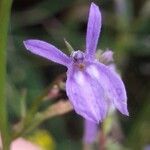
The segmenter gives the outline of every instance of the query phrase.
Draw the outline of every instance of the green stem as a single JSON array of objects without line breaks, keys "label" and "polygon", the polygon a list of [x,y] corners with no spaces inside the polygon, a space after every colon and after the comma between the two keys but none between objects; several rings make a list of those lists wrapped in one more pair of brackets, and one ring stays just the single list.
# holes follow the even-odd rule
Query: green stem
[{"label": "green stem", "polygon": [[0,0],[0,120],[1,118],[0,125],[0,129],[2,140],[3,146],[3,150],[9,150],[10,136],[8,126],[8,122],[6,106],[6,71],[6,53],[7,37],[9,21],[10,12],[11,8],[11,0]]}]

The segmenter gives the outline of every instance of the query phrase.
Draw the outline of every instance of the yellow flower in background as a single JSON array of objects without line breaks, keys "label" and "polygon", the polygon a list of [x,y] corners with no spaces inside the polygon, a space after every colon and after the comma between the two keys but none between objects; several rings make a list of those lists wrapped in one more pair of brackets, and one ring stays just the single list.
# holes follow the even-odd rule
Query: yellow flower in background
[{"label": "yellow flower in background", "polygon": [[41,150],[55,150],[55,143],[53,138],[51,134],[45,130],[36,130],[36,131],[27,137],[27,139],[36,144],[41,148],[43,149]]}]

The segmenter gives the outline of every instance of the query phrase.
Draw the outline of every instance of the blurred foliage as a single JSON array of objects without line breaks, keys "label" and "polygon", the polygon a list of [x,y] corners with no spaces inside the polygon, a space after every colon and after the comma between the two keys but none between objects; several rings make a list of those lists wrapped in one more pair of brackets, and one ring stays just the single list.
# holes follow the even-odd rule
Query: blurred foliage
[{"label": "blurred foliage", "polygon": [[[31,54],[26,51],[23,45],[23,40],[33,38],[35,38],[47,41],[55,45],[63,51],[67,53],[63,38],[70,42],[74,49],[79,49],[84,50],[85,46],[86,24],[87,24],[88,12],[90,1],[86,0],[78,0],[74,1],[70,0],[55,1],[49,0],[14,0],[10,27],[10,31],[7,66],[7,82],[7,92],[9,112],[9,117],[12,124],[17,123],[23,115],[29,109],[34,98],[38,95],[60,74],[66,72],[66,69],[63,67],[48,61],[42,58]],[[122,74],[127,89],[130,117],[128,118],[119,115],[119,120],[125,136],[123,143],[128,149],[140,150],[150,143],[150,131],[149,127],[150,119],[149,117],[150,113],[150,97],[149,93],[150,85],[150,0],[105,0],[97,1],[93,1],[100,6],[102,13],[103,21],[103,25],[99,44],[99,48],[104,50],[108,48],[114,50],[116,63]],[[80,150],[82,142],[82,119],[73,112],[66,115],[49,120],[44,122],[40,127],[51,133],[56,144],[56,150]],[[111,141],[113,149],[122,149],[117,145]],[[22,103],[27,105],[24,109]]]},{"label": "blurred foliage", "polygon": [[54,150],[55,146],[55,144],[52,137],[47,131],[43,130],[40,130],[36,131],[30,135],[29,134],[28,139],[32,142],[36,144],[44,150]]}]

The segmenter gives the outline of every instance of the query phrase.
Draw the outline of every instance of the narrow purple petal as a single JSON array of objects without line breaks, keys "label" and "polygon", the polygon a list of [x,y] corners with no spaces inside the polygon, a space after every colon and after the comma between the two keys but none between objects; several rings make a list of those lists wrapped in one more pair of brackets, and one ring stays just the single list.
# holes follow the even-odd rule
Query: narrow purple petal
[{"label": "narrow purple petal", "polygon": [[96,141],[96,137],[98,132],[98,125],[95,123],[85,119],[84,122],[84,134],[83,139],[84,143],[91,144],[95,142]]},{"label": "narrow purple petal", "polygon": [[127,97],[125,88],[124,84],[121,79],[119,75],[114,71],[112,70],[108,67],[100,63],[96,62],[92,65],[87,68],[90,68],[88,72],[96,78],[97,78],[100,84],[105,88],[106,94],[107,99],[109,99],[109,103],[113,103],[113,104],[121,113],[125,115],[129,115],[127,107]]},{"label": "narrow purple petal", "polygon": [[66,84],[66,91],[69,98],[73,105],[76,112],[77,113],[82,116],[86,119],[96,123],[100,123],[98,122],[101,121],[106,117],[107,109],[107,103],[105,100],[105,95],[103,87],[99,83],[96,78],[93,78],[88,72],[84,71],[69,69],[68,72],[68,76]]},{"label": "narrow purple petal", "polygon": [[97,46],[99,36],[101,27],[101,14],[99,9],[98,6],[93,3],[92,2],[90,9],[88,23],[87,28],[86,43],[86,51],[87,57],[93,59],[95,57],[95,53]]},{"label": "narrow purple petal", "polygon": [[39,40],[32,39],[24,41],[24,44],[27,50],[31,51],[33,53],[48,59],[57,63],[62,64],[62,65],[67,66],[69,65],[71,61],[69,57],[62,52],[54,46],[46,42]]}]

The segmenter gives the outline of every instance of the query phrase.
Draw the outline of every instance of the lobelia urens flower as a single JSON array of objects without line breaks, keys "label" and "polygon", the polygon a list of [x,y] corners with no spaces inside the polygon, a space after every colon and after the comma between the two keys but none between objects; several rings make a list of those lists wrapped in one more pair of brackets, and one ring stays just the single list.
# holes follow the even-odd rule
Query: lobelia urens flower
[{"label": "lobelia urens flower", "polygon": [[73,106],[76,112],[77,113],[86,119],[98,123],[106,117],[109,105],[111,103],[123,114],[128,115],[127,104],[127,100],[126,91],[123,83],[120,77],[117,73],[113,71],[103,64],[97,61],[95,57],[96,50],[99,36],[101,27],[101,14],[98,6],[92,3],[90,7],[88,23],[87,28],[86,43],[86,47],[85,52],[78,50],[73,52],[70,57],[69,57],[54,46],[43,41],[32,39],[24,41],[25,48],[33,53],[41,56],[48,59],[65,66],[68,68],[67,74],[66,89],[67,95]]}]

